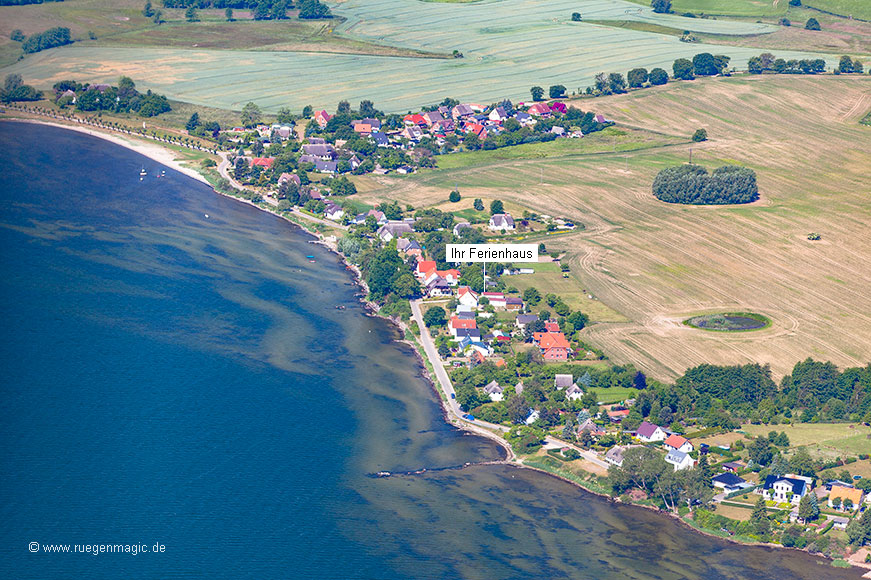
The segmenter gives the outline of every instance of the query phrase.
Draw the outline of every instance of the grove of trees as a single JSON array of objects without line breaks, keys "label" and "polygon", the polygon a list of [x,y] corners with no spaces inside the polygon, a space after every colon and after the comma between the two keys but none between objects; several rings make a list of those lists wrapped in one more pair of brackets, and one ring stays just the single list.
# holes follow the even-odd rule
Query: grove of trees
[{"label": "grove of trees", "polygon": [[654,180],[652,189],[655,196],[662,201],[673,203],[705,205],[714,204],[740,204],[753,202],[759,198],[755,172],[748,168],[732,165],[727,165],[716,169],[710,174],[703,166],[687,164],[661,170]]}]

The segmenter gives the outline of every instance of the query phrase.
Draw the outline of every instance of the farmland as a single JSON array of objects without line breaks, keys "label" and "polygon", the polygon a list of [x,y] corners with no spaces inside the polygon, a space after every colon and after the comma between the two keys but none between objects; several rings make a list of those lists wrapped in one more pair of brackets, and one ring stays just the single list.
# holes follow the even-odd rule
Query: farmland
[{"label": "farmland", "polygon": [[[626,71],[635,66],[670,68],[674,59],[704,51],[723,52],[722,48],[700,44],[687,44],[672,36],[569,21],[572,12],[579,10],[588,18],[637,20],[664,26],[723,35],[765,34],[778,28],[754,22],[682,18],[676,15],[660,15],[631,3],[609,0],[559,0],[545,4],[524,0],[508,0],[498,3],[499,19],[495,21],[493,3],[423,3],[406,0],[388,0],[376,3],[351,0],[334,6],[334,12],[345,19],[328,33],[307,37],[294,26],[273,28],[275,24],[236,22],[236,27],[249,32],[232,39],[232,26],[210,21],[194,26],[175,24],[160,31],[143,25],[141,16],[122,16],[117,33],[65,47],[35,54],[0,71],[21,73],[28,81],[43,87],[63,78],[110,82],[123,74],[133,77],[139,85],[194,104],[236,109],[252,100],[269,112],[286,105],[297,110],[308,104],[331,108],[343,98],[355,103],[367,98],[386,111],[404,111],[451,96],[459,99],[488,102],[507,97],[516,100],[527,98],[530,85],[564,84],[571,91],[584,90],[598,72]],[[728,51],[734,66],[741,67],[759,50],[731,46]],[[465,58],[439,59],[392,56],[397,54],[448,55],[455,49]],[[249,34],[270,50],[242,50],[255,42],[242,39]],[[42,6],[17,8],[15,15],[49,11]],[[778,56],[801,57],[807,53],[784,52]],[[198,31],[215,29],[217,34],[199,35]],[[15,18],[2,26],[16,27]],[[146,46],[106,46],[110,43]],[[213,48],[193,47],[201,42]]]},{"label": "farmland", "polygon": [[[807,446],[813,456],[833,457],[839,457],[871,452],[871,429],[861,424],[843,423],[826,423],[810,424],[800,423],[793,425],[780,425],[776,426],[756,425],[746,425],[742,429],[753,436],[766,435],[773,430],[786,433],[789,438],[792,447]],[[865,468],[855,470],[848,466],[851,471],[860,474]]]},{"label": "farmland", "polygon": [[[871,358],[871,233],[866,226],[871,218],[867,169],[871,164],[871,150],[855,145],[869,140],[868,128],[857,123],[871,106],[871,77],[857,78],[772,77],[716,79],[674,85],[594,100],[596,109],[633,127],[645,127],[677,136],[688,135],[696,128],[706,127],[711,141],[692,145],[693,159],[711,168],[727,163],[741,163],[757,171],[762,200],[748,206],[696,207],[661,204],[650,194],[650,183],[658,170],[687,160],[690,146],[655,147],[635,152],[508,160],[428,172],[404,179],[379,178],[364,194],[370,199],[394,198],[419,206],[458,185],[465,198],[503,199],[545,214],[555,211],[585,224],[586,229],[547,241],[548,249],[564,249],[577,285],[632,322],[596,324],[585,329],[586,338],[616,362],[631,362],[660,378],[674,377],[688,367],[705,362],[724,364],[754,362],[769,363],[777,376],[789,372],[794,363],[809,356],[847,366],[866,364]],[[720,311],[756,311],[773,319],[772,327],[748,334],[722,335],[693,329],[680,324],[687,316]],[[820,242],[806,240],[812,230],[823,233]],[[519,275],[510,284],[523,284]]]}]

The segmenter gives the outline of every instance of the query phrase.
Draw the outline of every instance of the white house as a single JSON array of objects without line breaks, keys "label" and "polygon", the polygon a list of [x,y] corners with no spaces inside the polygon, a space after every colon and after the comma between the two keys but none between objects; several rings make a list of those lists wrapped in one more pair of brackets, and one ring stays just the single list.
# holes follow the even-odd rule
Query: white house
[{"label": "white house", "polygon": [[461,305],[468,306],[472,308],[478,308],[478,296],[469,286],[462,286],[458,288],[457,297],[458,303]]},{"label": "white house", "polygon": [[636,432],[636,437],[643,442],[648,443],[665,440],[667,435],[663,429],[657,425],[644,421],[638,428]]},{"label": "white house", "polygon": [[566,398],[570,400],[577,400],[583,397],[584,392],[577,384],[574,384],[566,389]]},{"label": "white house", "polygon": [[672,450],[665,456],[665,461],[673,466],[675,471],[691,468],[694,464],[694,460],[687,454],[676,450]]},{"label": "white house", "polygon": [[538,410],[531,409],[529,415],[525,421],[526,426],[527,425],[532,425],[540,416],[540,414]]},{"label": "white house", "polygon": [[494,214],[489,221],[489,229],[495,231],[500,231],[502,230],[511,231],[515,229],[514,219],[509,214],[505,213],[503,214]]},{"label": "white house", "polygon": [[496,380],[492,381],[483,388],[484,392],[487,393],[491,401],[495,402],[503,400],[503,388],[499,386]]},{"label": "white house", "polygon": [[326,218],[335,221],[341,220],[344,215],[344,212],[342,208],[338,206],[333,204],[326,205],[325,216]]},{"label": "white house", "polygon": [[811,490],[812,479],[806,477],[789,474],[782,477],[771,475],[767,477],[760,493],[767,499],[783,503],[790,503],[798,505],[802,497]]}]

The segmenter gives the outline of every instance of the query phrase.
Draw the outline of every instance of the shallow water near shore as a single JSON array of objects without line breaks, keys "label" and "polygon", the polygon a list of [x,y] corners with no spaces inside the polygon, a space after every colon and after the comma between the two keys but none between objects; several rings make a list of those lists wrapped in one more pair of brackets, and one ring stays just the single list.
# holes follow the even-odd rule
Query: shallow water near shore
[{"label": "shallow water near shore", "polygon": [[[0,126],[0,257],[2,400],[0,506],[0,576],[7,578],[466,578],[772,578],[859,578],[859,571],[830,568],[822,559],[791,551],[739,546],[701,535],[651,511],[612,504],[551,476],[502,464],[434,471],[439,468],[500,459],[504,452],[494,443],[445,424],[436,397],[407,346],[396,343],[397,331],[385,321],[368,316],[352,295],[357,291],[335,255],[306,241],[313,238],[281,219],[211,192],[209,188],[130,151],[88,136],[54,128],[3,122]],[[91,554],[30,552],[29,544],[163,544],[164,552]],[[412,476],[372,477],[379,471],[401,472],[428,469]]]}]

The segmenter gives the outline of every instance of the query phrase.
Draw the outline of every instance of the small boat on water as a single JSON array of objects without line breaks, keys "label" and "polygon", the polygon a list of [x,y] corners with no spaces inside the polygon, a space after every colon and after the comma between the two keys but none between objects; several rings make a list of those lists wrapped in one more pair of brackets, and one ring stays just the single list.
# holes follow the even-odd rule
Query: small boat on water
[{"label": "small boat on water", "polygon": [[343,305],[337,305],[336,304],[335,309],[340,310],[344,310],[347,308]]},{"label": "small boat on water", "polygon": [[381,471],[377,473],[378,477],[388,477],[392,474],[388,471]]},{"label": "small boat on water", "polygon": [[143,166],[139,174],[142,178],[143,177],[147,175],[147,173]]},{"label": "small boat on water", "polygon": [[308,259],[313,259],[314,257],[313,255],[309,255],[305,257]]},{"label": "small boat on water", "polygon": [[317,262],[313,259],[309,260],[310,263],[315,263]]}]

